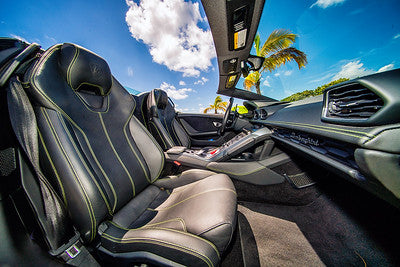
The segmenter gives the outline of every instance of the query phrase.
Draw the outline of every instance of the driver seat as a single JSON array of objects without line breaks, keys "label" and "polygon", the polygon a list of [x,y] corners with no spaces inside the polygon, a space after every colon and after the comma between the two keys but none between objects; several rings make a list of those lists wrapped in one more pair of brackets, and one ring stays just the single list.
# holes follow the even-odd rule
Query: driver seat
[{"label": "driver seat", "polygon": [[50,48],[28,70],[23,80],[35,112],[39,137],[39,155],[41,169],[63,201],[75,226],[80,233],[83,244],[93,248],[105,265],[118,264],[146,263],[157,265],[216,266],[229,243],[236,225],[236,191],[229,176],[204,170],[191,169],[174,176],[163,177],[165,154],[144,127],[133,115],[137,103],[112,75],[107,63],[99,56],[79,46],[72,44],[59,44]]},{"label": "driver seat", "polygon": [[149,130],[153,136],[159,144],[165,151],[175,146],[182,146],[187,148],[191,147],[190,138],[186,132],[181,124],[177,121],[176,117],[176,113],[173,102],[169,98],[166,92],[160,89],[153,89],[149,94],[147,100],[148,121],[147,125]]}]

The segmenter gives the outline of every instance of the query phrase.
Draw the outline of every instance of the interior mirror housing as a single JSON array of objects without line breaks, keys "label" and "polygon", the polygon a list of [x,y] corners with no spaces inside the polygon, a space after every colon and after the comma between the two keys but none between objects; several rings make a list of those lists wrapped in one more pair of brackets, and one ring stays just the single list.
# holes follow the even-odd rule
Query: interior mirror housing
[{"label": "interior mirror housing", "polygon": [[249,54],[248,60],[247,58],[248,63],[253,67],[249,69],[252,71],[256,71],[260,70],[263,65],[263,63],[265,59],[266,58],[258,56],[250,55]]},{"label": "interior mirror housing", "polygon": [[257,56],[251,55],[250,54],[246,61],[242,61],[241,64],[241,70],[243,77],[247,77],[250,71],[258,71],[262,66],[265,58]]}]

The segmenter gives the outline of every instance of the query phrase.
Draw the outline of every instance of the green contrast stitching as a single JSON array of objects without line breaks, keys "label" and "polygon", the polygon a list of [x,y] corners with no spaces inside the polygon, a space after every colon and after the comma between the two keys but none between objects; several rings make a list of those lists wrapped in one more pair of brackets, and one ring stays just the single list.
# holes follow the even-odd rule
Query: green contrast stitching
[{"label": "green contrast stitching", "polygon": [[191,248],[169,242],[162,240],[151,238],[125,238],[127,239],[113,237],[105,233],[101,236],[113,242],[122,243],[147,243],[164,246],[179,250],[197,257],[203,260],[208,266],[212,267],[213,265],[211,260],[205,255]]},{"label": "green contrast stitching", "polygon": [[[151,224],[147,224],[141,227],[132,229],[130,228],[125,228],[119,225],[112,221],[107,221],[116,227],[121,229],[129,231],[132,230],[134,231],[139,230],[150,228],[154,228],[152,226],[158,225],[174,221],[177,221],[181,223],[184,230],[184,232],[188,232],[187,231],[186,225],[183,219],[178,217],[179,218],[176,218],[168,220],[155,223]],[[166,228],[164,229],[168,229],[170,228]]]},{"label": "green contrast stitching", "polygon": [[[170,222],[177,221],[181,223],[183,228],[183,231],[186,232],[187,232],[186,224],[185,223],[183,219],[181,218],[175,218],[173,219],[172,219],[164,221],[151,224],[148,224],[142,227],[142,228],[146,229],[144,228],[150,228],[148,227],[153,228],[155,226],[164,224]],[[170,228],[166,228],[164,229],[168,229]]]},{"label": "green contrast stitching", "polygon": [[133,196],[135,196],[135,186],[132,178],[129,172],[119,156],[116,150],[115,149],[113,144],[109,136],[106,128],[101,114],[99,113],[98,113],[100,120],[101,124],[106,135],[106,137],[115,155],[131,181],[133,193]]},{"label": "green contrast stitching", "polygon": [[62,152],[69,165],[70,166],[75,178],[83,192],[85,203],[89,212],[89,214],[91,221],[91,236],[90,241],[92,241],[94,237],[95,231],[96,221],[90,199],[89,199],[86,191],[77,175],[76,171],[69,158],[66,152],[62,146],[60,141],[47,113],[47,111],[43,108],[41,108],[41,111],[50,129],[54,139],[55,139],[57,145]]},{"label": "green contrast stitching", "polygon": [[[174,141],[173,140],[172,136],[168,128],[168,125],[167,125],[165,117],[164,118],[165,128],[169,136],[170,138],[171,136],[170,140],[171,138],[173,142],[171,142],[175,145],[176,145]],[[175,136],[177,140],[179,145],[183,145],[180,143],[179,137],[178,139],[175,133]],[[173,130],[173,125],[171,125],[171,126]]]},{"label": "green contrast stitching", "polygon": [[233,192],[236,196],[236,192],[234,190],[228,189],[214,189],[206,191],[196,194],[195,194],[187,198],[172,205],[168,207],[162,208],[156,208],[155,211],[164,211],[174,207],[180,204],[181,204],[186,201],[201,195],[212,192],[217,191],[228,191]]},{"label": "green contrast stitching", "polygon": [[176,133],[174,125],[175,120],[173,119],[171,127],[174,134],[180,145],[180,146],[184,146],[183,145],[178,136]]},{"label": "green contrast stitching", "polygon": [[[183,185],[173,189],[171,193],[171,195],[174,194],[182,192],[187,190],[188,189],[193,188],[190,186],[185,186],[188,185],[194,185],[199,183],[203,181],[203,179],[200,179],[200,180],[193,182],[189,184]],[[180,174],[177,178],[179,179],[181,176]],[[207,178],[206,176],[205,178]]]},{"label": "green contrast stitching", "polygon": [[154,123],[155,122],[149,121],[149,124],[152,124],[156,130],[158,135],[163,143],[165,148],[166,150],[167,148],[167,146],[158,129]]},{"label": "green contrast stitching", "polygon": [[134,118],[139,126],[146,134],[157,148],[159,150],[161,157],[162,161],[160,169],[158,173],[153,180],[150,181],[153,182],[157,180],[157,179],[161,174],[164,167],[165,162],[164,153],[162,149],[161,148],[158,143],[151,134],[149,134],[148,130],[145,128],[144,127],[136,117],[134,117]]},{"label": "green contrast stitching", "polygon": [[101,96],[105,96],[104,93],[104,92],[103,88],[99,85],[94,84],[87,82],[83,82],[79,84],[77,88],[73,88],[73,90],[77,91],[78,90],[80,86],[85,85],[89,85],[100,89]]},{"label": "green contrast stitching", "polygon": [[45,151],[47,157],[53,170],[55,174],[60,187],[64,202],[67,208],[68,206],[64,188],[61,180],[53,162],[49,154],[48,150],[46,146],[42,135],[39,129],[37,127],[39,138],[42,144]]},{"label": "green contrast stitching", "polygon": [[74,56],[67,69],[67,78],[69,85],[73,88],[71,89],[75,89],[72,87],[71,76],[71,70],[79,54],[79,49],[76,47],[75,46],[75,51]]},{"label": "green contrast stitching", "polygon": [[100,164],[92,148],[86,135],[82,129],[70,118],[66,112],[65,112],[53,101],[40,89],[36,86],[35,82],[34,75],[37,71],[43,62],[55,52],[62,45],[55,45],[48,50],[47,55],[43,56],[34,68],[30,76],[32,87],[34,89],[42,96],[48,101],[56,107],[69,121],[72,124],[80,131],[83,136],[88,147],[98,167],[102,173],[110,187],[114,197],[114,202],[113,211],[115,210],[117,202],[117,196],[114,188],[112,184],[104,170]]},{"label": "green contrast stitching", "polygon": [[[351,136],[359,138],[368,137],[372,138],[376,136],[368,133],[367,133],[351,130],[348,129],[331,127],[314,125],[308,124],[299,123],[291,122],[271,121],[270,120],[269,124],[275,124],[273,123],[279,124],[299,126],[307,128],[314,128],[320,130],[342,134]],[[354,133],[361,135],[363,136],[357,136],[349,134],[350,133]],[[339,131],[341,131],[350,132],[348,133],[338,132]],[[336,131],[331,131],[327,129],[329,129],[338,130]]]},{"label": "green contrast stitching", "polygon": [[77,146],[70,133],[66,126],[64,121],[60,113],[58,113],[62,126],[67,134],[74,148],[74,149],[78,155],[78,156],[85,167],[85,168],[89,174],[99,191],[107,207],[109,214],[112,215],[112,211],[109,203],[105,195],[94,176],[90,170],[78,149]]},{"label": "green contrast stitching", "polygon": [[72,86],[71,75],[71,71],[74,65],[75,64],[80,52],[79,48],[75,47],[75,52],[74,57],[69,66],[67,70],[67,79],[69,80],[69,84],[74,91],[76,91],[78,90],[80,86],[85,84],[93,86],[99,88],[100,90],[101,95],[104,95],[104,91],[102,87],[98,85],[86,82],[83,82],[79,84],[77,88],[75,88]]},{"label": "green contrast stitching", "polygon": [[148,174],[142,162],[139,158],[137,154],[133,148],[133,147],[129,139],[126,130],[127,132],[127,126],[134,113],[135,107],[134,107],[131,112],[131,113],[128,118],[128,119],[125,123],[123,129],[125,137],[128,143],[131,150],[136,158],[139,162],[141,166],[146,178],[149,183],[151,183],[151,176],[149,179]]},{"label": "green contrast stitching", "polygon": [[84,100],[82,98],[77,92],[73,91],[74,93],[83,104],[87,110],[91,111],[89,112],[98,113],[108,113],[109,109],[109,95],[103,96],[107,98],[107,107],[105,111],[96,111],[92,110],[90,106],[88,106]]}]

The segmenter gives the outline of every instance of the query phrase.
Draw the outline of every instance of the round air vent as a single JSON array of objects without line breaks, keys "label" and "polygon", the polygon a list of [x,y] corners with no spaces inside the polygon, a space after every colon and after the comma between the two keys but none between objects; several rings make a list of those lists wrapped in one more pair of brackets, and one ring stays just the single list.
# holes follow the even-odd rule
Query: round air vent
[{"label": "round air vent", "polygon": [[259,112],[256,110],[254,110],[253,116],[253,120],[258,120],[260,116],[259,117]]},{"label": "round air vent", "polygon": [[268,114],[266,110],[262,109],[260,109],[260,113],[259,118],[263,120],[265,120],[267,118]]}]

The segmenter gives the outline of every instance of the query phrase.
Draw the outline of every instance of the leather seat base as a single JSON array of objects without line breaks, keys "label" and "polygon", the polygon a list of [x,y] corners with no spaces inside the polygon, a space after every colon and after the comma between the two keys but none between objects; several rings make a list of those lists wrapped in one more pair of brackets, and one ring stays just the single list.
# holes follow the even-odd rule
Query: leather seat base
[{"label": "leather seat base", "polygon": [[[219,255],[228,245],[236,225],[236,208],[226,208],[236,206],[236,194],[233,184],[227,175],[201,170],[189,170],[178,176],[171,176],[159,180],[140,194],[141,199],[136,198],[123,209],[115,215],[112,221],[106,223],[108,228],[102,235],[102,246],[114,253],[121,253],[129,251],[145,251],[154,252],[154,248],[150,244],[168,248],[172,250],[186,251],[197,250],[193,254],[209,263],[215,261],[206,259],[211,256],[219,260]],[[131,214],[131,220],[127,220],[127,214]],[[200,247],[206,251],[198,251]],[[167,250],[160,249],[162,253]],[[197,245],[192,247],[192,243]]]}]

